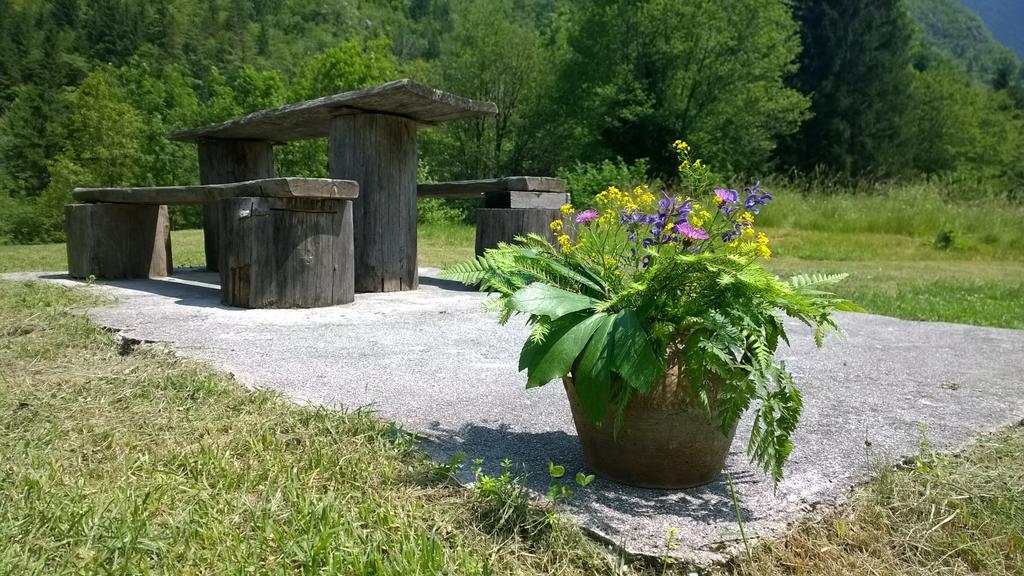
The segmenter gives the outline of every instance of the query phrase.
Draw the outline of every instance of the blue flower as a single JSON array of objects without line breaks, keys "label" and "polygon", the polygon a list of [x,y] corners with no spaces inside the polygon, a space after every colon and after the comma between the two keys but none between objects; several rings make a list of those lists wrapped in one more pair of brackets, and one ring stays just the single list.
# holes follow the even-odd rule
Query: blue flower
[{"label": "blue flower", "polygon": [[766,193],[762,194],[759,192],[760,188],[760,182],[757,182],[754,186],[745,190],[748,194],[745,204],[746,208],[755,214],[759,214],[760,207],[765,206],[769,201],[773,199],[772,195]]}]

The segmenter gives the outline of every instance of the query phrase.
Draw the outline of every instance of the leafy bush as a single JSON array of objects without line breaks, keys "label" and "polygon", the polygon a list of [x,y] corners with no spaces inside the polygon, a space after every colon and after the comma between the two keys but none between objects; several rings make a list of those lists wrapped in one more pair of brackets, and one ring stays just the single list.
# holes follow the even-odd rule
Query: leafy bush
[{"label": "leafy bush", "polygon": [[573,167],[559,171],[558,176],[566,180],[567,190],[570,194],[574,205],[581,208],[591,208],[595,206],[594,198],[609,186],[615,186],[621,189],[628,190],[646,184],[656,187],[660,185],[658,181],[649,179],[649,162],[645,159],[640,159],[631,164],[619,157],[614,160],[605,160],[599,163],[586,164],[577,162]]},{"label": "leafy bush", "polygon": [[472,223],[475,218],[475,209],[480,206],[480,201],[457,199],[423,198],[418,200],[418,222],[424,224],[437,224]]}]

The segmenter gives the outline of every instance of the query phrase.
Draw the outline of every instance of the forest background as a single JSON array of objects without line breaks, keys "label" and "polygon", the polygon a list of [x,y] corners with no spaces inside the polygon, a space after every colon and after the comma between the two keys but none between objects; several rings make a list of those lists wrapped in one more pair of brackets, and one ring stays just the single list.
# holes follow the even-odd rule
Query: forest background
[{"label": "forest background", "polygon": [[[1024,38],[1024,3],[942,0],[630,0],[151,0],[0,0],[0,243],[62,242],[63,208],[74,186],[183,185],[198,181],[195,148],[166,140],[167,133],[282,104],[407,77],[468,97],[496,102],[497,117],[457,123],[420,133],[420,180],[446,180],[520,174],[564,176],[581,206],[602,186],[656,180],[670,184],[675,162],[668,144],[684,137],[724,180],[739,185],[758,179],[784,183],[807,194],[876,195],[906,185],[926,186],[947,203],[1024,203],[1024,73],[1019,54],[995,40],[978,13],[997,23],[1001,38]],[[326,142],[315,140],[279,147],[276,157],[278,174],[320,176],[326,173]],[[473,219],[470,205],[434,202],[423,206],[422,218]],[[176,209],[173,224],[182,229],[201,224],[196,209]]]}]

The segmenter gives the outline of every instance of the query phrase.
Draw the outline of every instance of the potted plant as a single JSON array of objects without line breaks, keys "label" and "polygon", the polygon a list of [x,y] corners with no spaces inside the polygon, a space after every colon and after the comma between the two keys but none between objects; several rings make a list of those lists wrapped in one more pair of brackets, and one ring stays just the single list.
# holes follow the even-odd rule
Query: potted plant
[{"label": "potted plant", "polygon": [[680,158],[680,194],[656,193],[644,185],[628,192],[611,186],[596,197],[596,208],[578,212],[571,206],[562,207],[562,219],[552,222],[555,244],[535,234],[487,251],[484,255],[446,270],[444,275],[497,295],[487,303],[503,324],[516,314],[526,314],[533,331],[520,351],[519,370],[527,370],[527,387],[538,387],[560,378],[566,390],[586,462],[595,472],[611,480],[644,487],[679,488],[710,482],[720,474],[740,418],[748,409],[755,411],[747,454],[778,483],[802,409],[801,395],[785,365],[774,357],[779,341],[788,342],[781,313],[813,326],[819,347],[826,332],[839,329],[832,317],[833,310],[860,310],[853,304],[821,289],[840,281],[845,275],[800,275],[784,281],[765,269],[762,262],[771,256],[767,237],[755,229],[756,217],[772,197],[756,185],[743,191],[711,188],[713,174],[681,140],[672,145]]}]

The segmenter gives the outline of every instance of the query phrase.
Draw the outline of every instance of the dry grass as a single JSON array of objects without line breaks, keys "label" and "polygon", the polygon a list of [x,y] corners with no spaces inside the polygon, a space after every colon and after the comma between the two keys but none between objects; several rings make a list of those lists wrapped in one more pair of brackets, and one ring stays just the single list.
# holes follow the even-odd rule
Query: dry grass
[{"label": "dry grass", "polygon": [[843,576],[858,575],[963,575],[1018,576],[1024,573],[1024,457],[1024,428],[1018,427],[981,438],[959,457],[933,452],[924,447],[920,456],[908,468],[883,470],[872,482],[854,491],[847,505],[820,520],[801,524],[780,541],[757,548],[752,562],[744,561],[729,573],[754,576],[797,575]]}]

